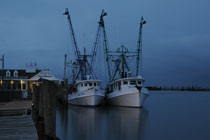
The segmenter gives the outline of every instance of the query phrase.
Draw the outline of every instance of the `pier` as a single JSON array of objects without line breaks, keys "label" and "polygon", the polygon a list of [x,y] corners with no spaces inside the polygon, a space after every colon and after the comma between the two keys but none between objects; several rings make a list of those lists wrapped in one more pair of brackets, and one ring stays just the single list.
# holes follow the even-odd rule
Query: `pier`
[{"label": "pier", "polygon": [[8,116],[0,117],[0,139],[3,140],[21,140],[19,139],[26,140],[37,140],[38,138],[34,124],[33,119],[32,121],[31,115],[21,115],[16,116]]},{"label": "pier", "polygon": [[8,140],[27,139],[34,140],[38,139],[37,133],[35,128],[34,123],[30,114],[31,114],[30,107],[31,109],[31,100],[16,100],[14,101],[0,104],[0,139],[3,140]]},{"label": "pier", "polygon": [[35,140],[35,139],[44,140],[60,140],[56,136],[56,98],[62,101],[66,98],[66,91],[53,82],[42,79],[38,80],[33,86],[32,93],[32,100],[28,99],[19,99],[9,102],[2,102],[0,105],[0,140],[26,139]]},{"label": "pier", "polygon": [[4,116],[19,115],[28,114],[28,115],[32,112],[30,111],[31,105],[31,100],[16,100],[14,101],[13,101],[6,103],[0,105],[0,116]]}]

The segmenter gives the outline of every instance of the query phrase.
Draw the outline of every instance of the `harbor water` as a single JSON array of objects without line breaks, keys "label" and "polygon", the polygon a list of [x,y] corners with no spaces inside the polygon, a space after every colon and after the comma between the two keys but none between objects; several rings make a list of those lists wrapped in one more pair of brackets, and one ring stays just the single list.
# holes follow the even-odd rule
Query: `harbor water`
[{"label": "harbor water", "polygon": [[112,106],[104,106],[93,108],[68,105],[67,110],[61,105],[57,103],[56,118],[56,135],[62,140],[135,140],[188,140],[209,140],[210,138],[210,101],[210,92],[186,91],[150,91],[150,95],[143,108],[132,108]]}]

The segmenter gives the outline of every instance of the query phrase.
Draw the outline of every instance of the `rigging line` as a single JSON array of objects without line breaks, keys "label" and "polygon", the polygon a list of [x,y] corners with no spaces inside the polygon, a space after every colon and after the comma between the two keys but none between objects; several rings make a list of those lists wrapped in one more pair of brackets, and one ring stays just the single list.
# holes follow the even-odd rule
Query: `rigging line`
[{"label": "rigging line", "polygon": [[93,70],[90,66],[89,62],[87,60],[88,67],[89,65],[90,72],[94,73],[93,74],[93,77],[94,75],[97,80],[98,78]]},{"label": "rigging line", "polygon": [[[104,58],[103,52],[103,48],[101,46],[101,36],[99,36],[98,43],[98,48],[100,49],[97,49],[97,56],[100,56],[100,58]],[[101,66],[99,65],[103,64],[99,61],[102,61],[100,59],[96,59],[96,56],[92,67],[93,69],[93,67],[96,68],[96,72],[97,70],[101,72],[102,70],[101,68],[100,70]],[[96,61],[98,64],[95,65]],[[100,75],[99,73],[98,75]]]},{"label": "rigging line", "polygon": [[70,34],[70,28],[68,24],[67,27],[67,31],[68,29],[67,37],[68,35],[67,44],[68,54],[70,57],[70,37],[71,39]]},{"label": "rigging line", "polygon": [[96,39],[94,45],[92,53],[93,53],[92,56],[91,62],[91,66],[92,66],[94,59],[96,55],[96,53],[98,46],[98,41],[100,34],[101,28],[100,23],[97,30],[97,32]]},{"label": "rigging line", "polygon": [[[91,63],[94,63],[91,65],[95,65],[95,62],[97,57],[96,56],[104,56],[98,53],[100,53],[104,50],[103,49],[101,46],[101,41],[100,37],[101,39],[101,34],[99,34],[99,36],[98,43],[95,57],[93,61],[95,61]],[[101,48],[102,48],[102,49],[101,50]]]}]

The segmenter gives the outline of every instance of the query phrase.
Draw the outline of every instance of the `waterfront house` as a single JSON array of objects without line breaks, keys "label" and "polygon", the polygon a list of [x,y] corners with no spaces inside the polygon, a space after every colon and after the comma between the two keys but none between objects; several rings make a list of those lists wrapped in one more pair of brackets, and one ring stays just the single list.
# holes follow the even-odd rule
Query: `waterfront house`
[{"label": "waterfront house", "polygon": [[13,99],[20,98],[24,98],[31,97],[31,92],[33,84],[37,82],[40,78],[45,79],[52,81],[56,83],[59,83],[59,79],[54,76],[49,70],[40,70],[36,68],[36,64],[29,64],[31,65],[26,65],[26,69],[6,69],[0,70],[0,101],[9,101]]},{"label": "waterfront house", "polygon": [[29,88],[28,83],[28,79],[29,79],[35,75],[40,72],[40,70],[34,69],[32,71],[31,67],[30,69],[26,68],[27,69],[8,69],[0,70],[0,97],[1,97],[0,101],[6,101],[11,100],[15,98],[27,98],[28,96],[28,92]]}]

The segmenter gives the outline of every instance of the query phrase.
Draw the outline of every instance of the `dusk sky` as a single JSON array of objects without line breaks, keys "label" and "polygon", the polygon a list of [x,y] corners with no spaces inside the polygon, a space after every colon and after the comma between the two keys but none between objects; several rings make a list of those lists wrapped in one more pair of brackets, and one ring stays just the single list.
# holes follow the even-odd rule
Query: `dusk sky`
[{"label": "dusk sky", "polygon": [[81,50],[85,47],[88,49],[92,48],[96,36],[96,32],[101,11],[103,8],[108,13],[108,17],[104,17],[105,21],[109,47],[114,49],[123,44],[130,49],[135,49],[137,44],[140,19],[142,15],[148,23],[143,28],[143,63],[144,75],[147,85],[166,85],[185,86],[192,85],[197,86],[210,87],[210,15],[210,0],[152,0],[88,0],[0,0],[0,55],[5,54],[5,69],[20,69],[25,68],[26,63],[36,62],[40,69],[48,68],[59,78],[63,77],[64,54],[69,52],[72,44],[69,39],[68,23],[66,17],[62,15],[67,7],[69,9],[72,20],[77,41]]}]

